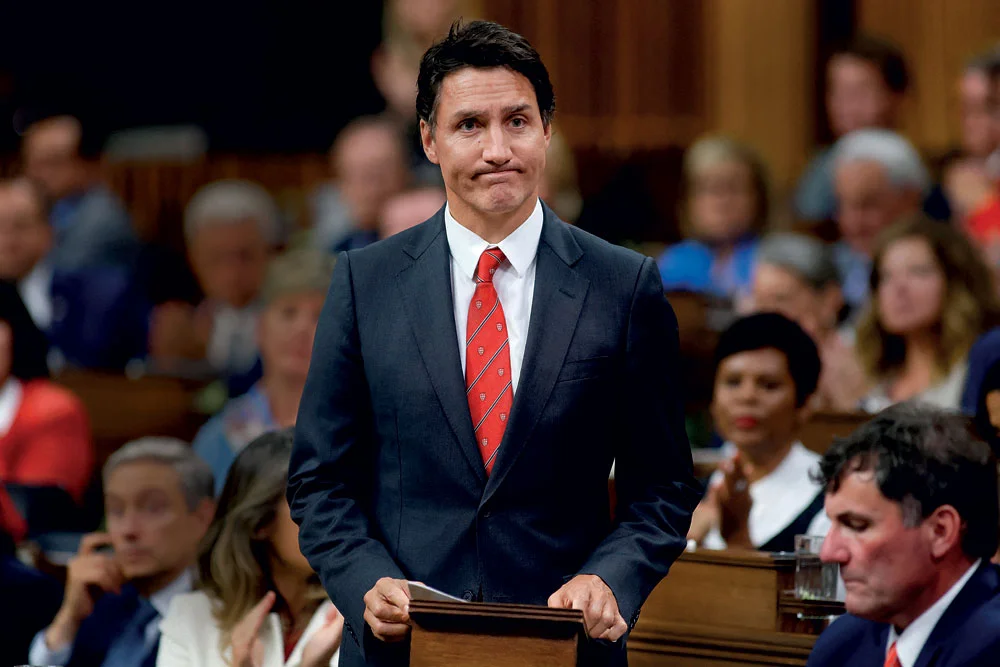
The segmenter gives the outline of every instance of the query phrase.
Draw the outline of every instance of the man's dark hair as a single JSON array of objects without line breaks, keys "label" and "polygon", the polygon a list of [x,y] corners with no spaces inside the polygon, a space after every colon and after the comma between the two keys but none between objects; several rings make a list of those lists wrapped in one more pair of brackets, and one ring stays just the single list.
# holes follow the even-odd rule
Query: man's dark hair
[{"label": "man's dark hair", "polygon": [[715,373],[726,358],[744,352],[773,348],[785,355],[789,372],[795,385],[796,406],[801,408],[816,390],[821,369],[821,361],[815,342],[798,324],[780,314],[767,312],[754,314],[738,319],[720,335],[716,348],[714,358]]},{"label": "man's dark hair", "polygon": [[974,434],[969,420],[964,416],[925,404],[906,402],[885,409],[846,438],[837,438],[820,462],[818,480],[830,494],[837,492],[844,477],[853,472],[870,472],[883,497],[901,504],[906,525],[913,528],[940,507],[948,505],[956,510],[965,524],[961,544],[963,552],[971,558],[990,558],[997,552],[1000,521],[998,494],[997,463],[988,445]]},{"label": "man's dark hair", "polygon": [[429,48],[422,57],[418,78],[418,90],[416,104],[418,118],[433,127],[435,123],[435,112],[441,84],[449,74],[468,67],[483,69],[505,67],[524,76],[533,86],[542,120],[545,125],[549,124],[555,111],[555,97],[549,74],[538,53],[524,37],[496,23],[485,21],[475,21],[465,24],[459,19],[451,27],[447,36]]},{"label": "man's dark hair", "polygon": [[905,93],[909,85],[909,75],[904,56],[898,47],[892,43],[884,39],[870,35],[858,35],[835,51],[832,56],[850,56],[869,62],[877,68],[887,88],[893,92],[899,94]]}]

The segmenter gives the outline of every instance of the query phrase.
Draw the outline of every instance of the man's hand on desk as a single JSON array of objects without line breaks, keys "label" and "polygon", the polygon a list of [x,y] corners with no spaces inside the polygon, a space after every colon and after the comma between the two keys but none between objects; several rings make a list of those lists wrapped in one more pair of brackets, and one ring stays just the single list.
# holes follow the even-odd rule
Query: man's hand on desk
[{"label": "man's hand on desk", "polygon": [[404,640],[410,631],[410,620],[408,612],[410,597],[409,587],[406,580],[383,577],[377,581],[375,585],[364,597],[366,607],[364,618],[371,628],[375,637],[383,642],[394,642]]},{"label": "man's hand on desk", "polygon": [[548,607],[578,609],[584,612],[584,619],[588,634],[591,638],[616,641],[628,630],[627,624],[621,615],[614,594],[599,576],[586,574],[576,576],[564,585],[549,598]]}]

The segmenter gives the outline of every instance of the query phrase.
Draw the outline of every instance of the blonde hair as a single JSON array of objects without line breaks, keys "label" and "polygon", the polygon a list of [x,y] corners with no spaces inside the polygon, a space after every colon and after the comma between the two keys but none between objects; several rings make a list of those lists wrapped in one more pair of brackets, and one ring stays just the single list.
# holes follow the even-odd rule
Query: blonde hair
[{"label": "blonde hair", "polygon": [[[199,586],[214,602],[213,613],[220,630],[221,642],[220,651],[230,644],[233,629],[253,608],[268,591],[275,590],[270,567],[271,548],[267,539],[261,536],[263,530],[275,520],[279,503],[283,502],[293,438],[290,428],[264,434],[247,445],[234,460],[219,498],[215,517],[202,543],[198,560]],[[309,597],[318,604],[328,596],[316,576]],[[279,594],[273,610],[280,611],[285,603]]]},{"label": "blonde hair", "polygon": [[750,227],[752,232],[760,232],[768,223],[770,215],[770,190],[767,169],[762,159],[756,151],[748,145],[724,136],[710,135],[700,139],[688,148],[683,159],[683,178],[679,217],[681,224],[681,229],[685,236],[693,236],[695,231],[688,210],[689,203],[694,191],[694,182],[703,172],[722,163],[729,162],[737,162],[745,165],[750,169],[752,185],[756,199],[756,213]]},{"label": "blonde hair", "polygon": [[966,356],[974,341],[986,330],[1000,323],[1000,303],[992,274],[979,254],[964,235],[946,224],[915,216],[897,223],[883,231],[877,240],[870,280],[871,300],[857,328],[856,351],[862,366],[870,379],[877,380],[902,366],[906,352],[903,336],[891,334],[884,329],[879,318],[878,287],[881,280],[880,264],[889,247],[902,239],[919,238],[928,244],[945,278],[945,288],[940,319],[935,325],[937,344],[935,363],[936,380],[946,376],[952,367]]}]

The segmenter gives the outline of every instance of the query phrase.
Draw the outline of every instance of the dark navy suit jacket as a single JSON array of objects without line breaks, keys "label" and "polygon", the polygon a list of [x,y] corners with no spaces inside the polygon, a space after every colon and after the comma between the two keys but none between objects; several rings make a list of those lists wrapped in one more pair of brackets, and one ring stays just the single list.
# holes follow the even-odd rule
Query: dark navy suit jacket
[{"label": "dark navy suit jacket", "polygon": [[[996,565],[983,564],[972,576],[938,622],[920,653],[915,667],[997,667],[1000,663],[1000,570]],[[889,628],[887,624],[873,622],[847,614],[830,625],[817,641],[806,667],[849,667],[865,665],[882,665],[885,660]]]},{"label": "dark navy suit jacket", "polygon": [[[318,328],[310,371],[299,413],[287,488],[293,516],[301,525],[300,545],[347,621],[342,666],[405,664],[405,649],[375,641],[363,619],[365,594],[381,576],[418,580],[465,599],[541,604],[566,581],[580,573],[598,574],[613,590],[623,617],[632,627],[644,600],[683,549],[691,512],[699,499],[684,424],[678,373],[677,321],[663,294],[655,262],[566,225],[545,206],[531,314],[522,370],[505,434],[491,476],[485,473],[471,423],[457,341],[443,210],[425,223],[372,246],[340,255]],[[603,654],[594,664],[625,664],[624,641],[611,646],[590,641],[586,651]],[[608,478],[613,459],[616,463],[617,519],[610,521]]]},{"label": "dark navy suit jacket", "polygon": [[[82,623],[77,633],[68,667],[101,667],[113,643],[125,630],[139,610],[139,595],[130,585],[126,585],[120,594],[105,594],[95,604],[94,611]],[[136,667],[155,667],[157,650],[154,646],[146,656],[137,656]]]}]

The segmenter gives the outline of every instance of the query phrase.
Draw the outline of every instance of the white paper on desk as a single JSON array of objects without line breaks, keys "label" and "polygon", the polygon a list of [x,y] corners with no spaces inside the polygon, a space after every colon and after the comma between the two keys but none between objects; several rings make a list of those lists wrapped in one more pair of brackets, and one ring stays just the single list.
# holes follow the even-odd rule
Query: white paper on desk
[{"label": "white paper on desk", "polygon": [[467,602],[467,601],[457,597],[448,594],[419,582],[412,581],[408,581],[410,595],[412,600],[439,602]]}]

